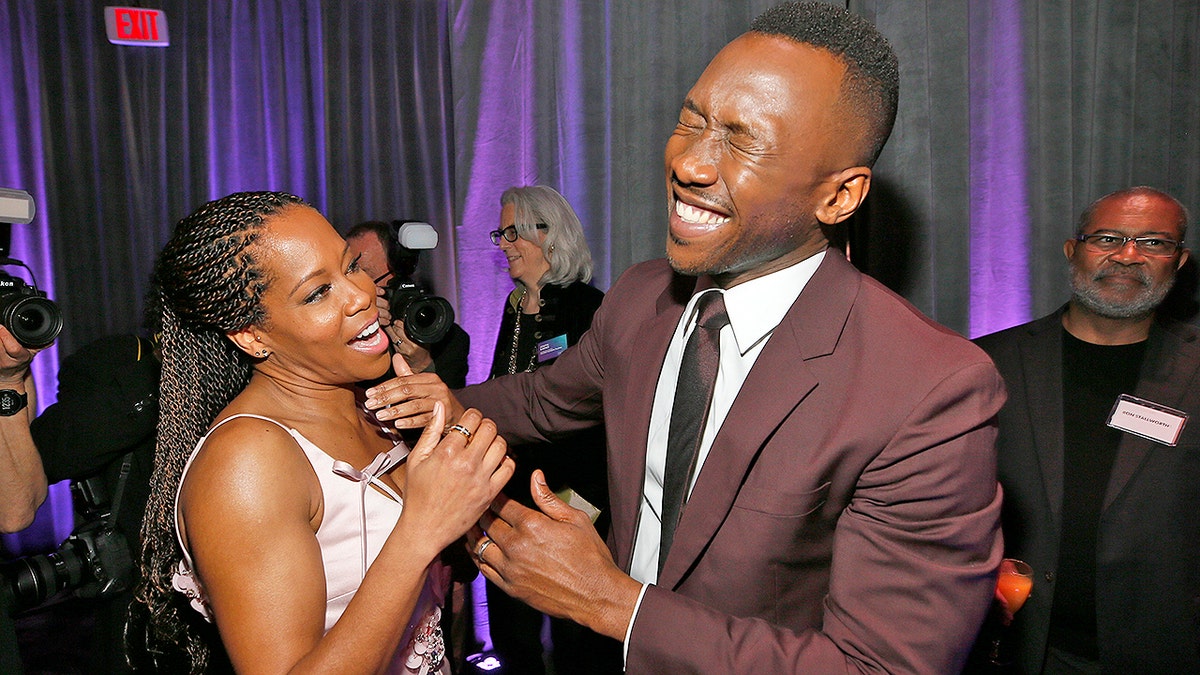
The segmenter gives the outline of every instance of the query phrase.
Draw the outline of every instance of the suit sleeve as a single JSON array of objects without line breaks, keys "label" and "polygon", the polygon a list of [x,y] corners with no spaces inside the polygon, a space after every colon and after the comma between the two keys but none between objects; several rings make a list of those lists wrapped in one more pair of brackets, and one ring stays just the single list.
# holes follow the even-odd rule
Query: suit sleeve
[{"label": "suit sleeve", "polygon": [[665,589],[649,587],[634,622],[628,643],[628,673],[959,673],[991,601],[1002,548],[998,525],[1000,502],[995,463],[995,415],[1004,401],[1003,384],[991,363],[974,362],[935,385],[859,477],[850,502],[836,522],[830,576],[820,630],[791,631],[761,619],[730,616]]},{"label": "suit sleeve", "polygon": [[[599,330],[584,331],[580,340],[551,363],[532,372],[501,376],[457,391],[456,395],[463,405],[477,408],[494,421],[507,441],[515,444],[552,442],[572,433],[596,426],[604,421],[601,407],[603,378],[602,348]],[[593,323],[599,323],[605,311],[602,307],[594,316]]]}]

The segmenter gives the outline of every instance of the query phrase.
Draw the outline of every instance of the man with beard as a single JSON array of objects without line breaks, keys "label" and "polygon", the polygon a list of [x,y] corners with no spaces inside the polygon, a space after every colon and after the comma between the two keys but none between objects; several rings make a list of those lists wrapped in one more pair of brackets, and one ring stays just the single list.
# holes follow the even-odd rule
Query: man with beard
[{"label": "man with beard", "polygon": [[1008,384],[1009,400],[1000,414],[999,471],[1004,492],[1003,525],[1007,555],[1029,562],[1035,573],[1032,595],[1011,621],[1019,673],[1200,673],[1197,609],[1200,599],[1200,457],[1200,424],[1185,424],[1189,415],[1200,411],[1200,333],[1193,328],[1155,315],[1190,252],[1183,245],[1188,213],[1175,198],[1149,187],[1136,187],[1103,196],[1083,212],[1075,236],[1065,242],[1063,251],[1070,265],[1073,294],[1067,305],[1049,316],[977,340],[992,357]]}]

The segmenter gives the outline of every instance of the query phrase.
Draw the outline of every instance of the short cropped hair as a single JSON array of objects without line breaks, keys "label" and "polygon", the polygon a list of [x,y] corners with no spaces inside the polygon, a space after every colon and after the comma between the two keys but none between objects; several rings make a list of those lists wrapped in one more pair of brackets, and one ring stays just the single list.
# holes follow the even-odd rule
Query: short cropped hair
[{"label": "short cropped hair", "polygon": [[[543,285],[567,285],[575,281],[588,282],[592,276],[592,258],[578,217],[566,199],[554,189],[546,186],[509,187],[501,196],[501,206],[512,204],[514,208],[514,223],[518,236],[539,246],[551,269],[540,280]],[[547,226],[545,238],[539,241],[537,224],[543,223]]]},{"label": "short cropped hair", "polygon": [[841,87],[839,109],[849,119],[857,119],[861,125],[859,132],[862,144],[859,159],[865,166],[873,166],[891,132],[896,117],[899,92],[899,71],[898,60],[890,44],[869,21],[842,8],[823,2],[789,2],[767,9],[751,23],[750,32],[779,36],[830,52],[847,67]]},{"label": "short cropped hair", "polygon": [[1102,203],[1117,198],[1125,198],[1139,195],[1157,197],[1177,205],[1181,215],[1179,222],[1173,223],[1179,227],[1181,241],[1185,239],[1188,224],[1190,219],[1190,215],[1186,207],[1170,194],[1149,186],[1136,186],[1111,192],[1093,201],[1081,214],[1076,227],[1076,236],[1081,235],[1092,222],[1095,212]]},{"label": "short cropped hair", "polygon": [[410,281],[415,274],[420,258],[420,251],[405,248],[399,243],[398,236],[399,229],[403,224],[416,221],[402,220],[395,220],[390,223],[382,221],[367,221],[359,223],[348,230],[344,236],[347,241],[372,233],[376,235],[384,250],[388,271],[401,281]]}]

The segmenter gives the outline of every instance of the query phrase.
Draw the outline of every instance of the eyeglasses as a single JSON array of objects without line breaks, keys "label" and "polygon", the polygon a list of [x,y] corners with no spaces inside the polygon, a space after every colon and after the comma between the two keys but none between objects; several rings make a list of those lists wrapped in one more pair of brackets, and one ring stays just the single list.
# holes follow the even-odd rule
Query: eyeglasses
[{"label": "eyeglasses", "polygon": [[[494,245],[498,245],[502,236],[505,241],[511,242],[515,242],[518,237],[516,226],[514,225],[505,228],[491,231],[489,234],[491,241]],[[548,225],[544,223],[538,223],[530,226],[538,230],[548,230]]]},{"label": "eyeglasses", "polygon": [[1156,237],[1129,237],[1116,234],[1095,233],[1077,235],[1076,240],[1080,241],[1093,250],[1099,252],[1110,253],[1123,249],[1129,242],[1133,242],[1137,250],[1144,255],[1159,257],[1169,257],[1176,253],[1183,242]]}]

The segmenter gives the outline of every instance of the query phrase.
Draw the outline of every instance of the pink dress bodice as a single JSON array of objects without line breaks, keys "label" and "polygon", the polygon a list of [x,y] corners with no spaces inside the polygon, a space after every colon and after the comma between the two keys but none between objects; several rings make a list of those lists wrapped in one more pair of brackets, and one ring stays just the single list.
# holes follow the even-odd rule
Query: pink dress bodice
[{"label": "pink dress bodice", "polygon": [[[402,498],[378,478],[405,458],[408,451],[403,443],[397,444],[391,451],[379,454],[371,464],[360,470],[331,457],[297,431],[268,418],[255,415],[233,415],[212,428],[239,417],[250,417],[275,423],[288,432],[302,450],[313,468],[320,484],[324,504],[322,521],[315,535],[320,546],[326,585],[325,631],[330,630],[340,617],[357,591],[368,568],[377,556],[400,516],[403,506]],[[449,673],[440,626],[440,610],[449,581],[448,570],[437,561],[432,564],[412,617],[388,673]],[[211,621],[212,617],[189,552],[180,539],[183,555],[174,578],[174,588],[188,596],[192,606]],[[189,457],[180,484],[207,438],[206,433]],[[177,493],[175,518],[178,537],[179,510]]]}]

